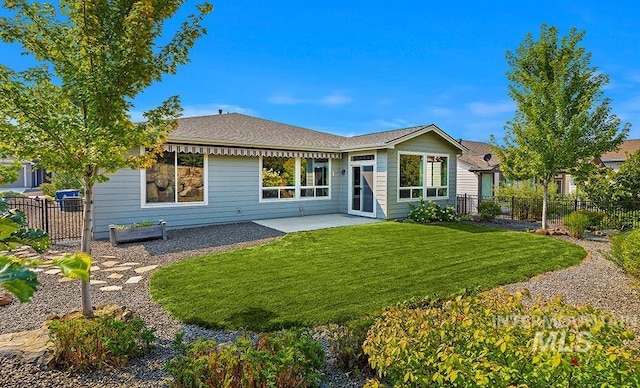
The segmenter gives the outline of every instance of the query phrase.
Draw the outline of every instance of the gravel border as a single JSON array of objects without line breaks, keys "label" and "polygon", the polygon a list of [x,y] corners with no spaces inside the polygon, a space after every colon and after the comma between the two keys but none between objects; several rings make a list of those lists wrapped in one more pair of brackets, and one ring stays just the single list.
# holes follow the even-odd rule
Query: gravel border
[{"label": "gravel border", "polygon": [[[92,287],[93,305],[105,303],[125,305],[155,329],[159,346],[147,355],[131,361],[127,366],[112,371],[75,374],[57,371],[47,371],[10,359],[3,358],[0,370],[0,387],[124,387],[151,387],[168,386],[168,376],[163,369],[166,362],[174,355],[171,345],[176,333],[183,329],[187,340],[201,337],[213,339],[221,343],[232,341],[240,334],[232,331],[213,331],[190,325],[185,325],[173,319],[151,300],[148,292],[149,272],[140,283],[131,285],[119,292],[101,292],[96,285]],[[571,304],[587,304],[614,313],[632,323],[637,323],[640,318],[640,293],[634,286],[638,282],[602,256],[602,252],[610,249],[607,238],[592,236],[588,239],[577,240],[564,236],[554,236],[584,247],[590,256],[578,265],[562,270],[538,275],[526,281],[505,286],[508,293],[527,288],[533,294],[548,298],[561,294]],[[170,231],[168,241],[153,241],[112,246],[106,241],[94,242],[93,253],[96,262],[107,260],[99,256],[115,256],[119,262],[133,261],[146,265],[164,266],[186,258],[262,244],[281,237],[283,233],[252,223],[240,223]],[[60,314],[80,309],[80,288],[78,282],[59,283],[56,276],[40,276],[41,287],[30,304],[13,303],[0,308],[0,334],[38,328],[49,314]],[[338,369],[335,358],[329,355],[326,360],[328,387],[358,387],[364,384],[365,378],[347,375]],[[493,222],[475,224],[521,231],[537,228],[537,224],[510,220],[497,220]],[[319,333],[318,338],[328,349],[326,334]],[[58,251],[71,251],[75,247],[55,246]]]}]

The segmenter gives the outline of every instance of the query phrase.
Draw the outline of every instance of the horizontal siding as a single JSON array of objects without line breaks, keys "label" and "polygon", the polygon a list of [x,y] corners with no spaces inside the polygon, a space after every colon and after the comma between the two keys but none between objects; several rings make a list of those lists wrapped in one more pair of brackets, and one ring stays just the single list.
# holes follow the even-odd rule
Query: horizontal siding
[{"label": "horizontal siding", "polygon": [[455,205],[457,165],[457,155],[459,151],[452,145],[433,132],[432,131],[397,145],[394,151],[389,151],[387,176],[388,188],[388,212],[387,219],[405,218],[410,210],[409,203],[418,204],[420,201],[408,202],[398,202],[397,197],[398,161],[397,156],[399,151],[421,152],[443,154],[448,154],[449,172],[448,199],[435,201],[441,206],[448,205]]},{"label": "horizontal siding", "polygon": [[388,208],[388,196],[387,169],[388,164],[387,161],[387,150],[377,150],[376,173],[376,218],[385,219],[387,218]]},{"label": "horizontal siding", "polygon": [[258,158],[222,156],[208,156],[208,205],[190,205],[156,208],[141,208],[141,170],[120,170],[111,176],[109,182],[97,185],[94,206],[94,234],[96,238],[108,238],[108,224],[125,224],[147,220],[163,219],[167,221],[167,227],[171,229],[272,218],[331,213],[339,212],[346,175],[341,174],[342,160],[333,160],[331,166],[331,199],[266,202],[259,203],[259,178],[260,170]]},{"label": "horizontal siding", "polygon": [[465,163],[458,160],[457,171],[457,187],[456,191],[458,195],[478,195],[478,176],[473,172],[469,171],[470,166]]}]

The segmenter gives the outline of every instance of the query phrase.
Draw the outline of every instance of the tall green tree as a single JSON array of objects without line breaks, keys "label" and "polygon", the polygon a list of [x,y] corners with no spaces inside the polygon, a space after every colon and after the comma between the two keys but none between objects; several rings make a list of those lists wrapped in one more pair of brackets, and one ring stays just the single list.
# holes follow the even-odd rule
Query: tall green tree
[{"label": "tall green tree", "polygon": [[625,208],[632,209],[636,208],[640,199],[640,151],[636,151],[628,155],[625,162],[620,164],[617,171],[608,167],[602,167],[588,176],[580,186],[582,191],[588,199],[610,206],[615,205],[620,208],[625,209]]},{"label": "tall green tree", "polygon": [[542,24],[539,39],[535,40],[532,34],[527,35],[515,52],[508,51],[506,56],[510,69],[506,75],[510,82],[509,93],[517,105],[514,118],[506,124],[503,144],[498,144],[492,136],[491,143],[501,162],[500,167],[508,179],[516,180],[536,178],[544,188],[542,227],[546,230],[548,188],[555,176],[564,171],[580,175],[594,168],[592,159],[619,146],[626,136],[630,128],[630,124],[621,125],[620,119],[611,112],[610,99],[604,97],[603,88],[609,81],[608,76],[599,72],[591,63],[591,55],[580,45],[585,33],[572,28],[565,37],[558,37],[558,28]]},{"label": "tall green tree", "polygon": [[[55,4],[17,0],[4,0],[4,7],[11,16],[0,18],[0,39],[8,43],[19,43],[40,65],[20,72],[0,64],[0,137],[18,159],[36,160],[49,171],[75,176],[82,182],[84,191],[84,213],[81,252],[91,253],[94,184],[108,180],[108,174],[122,168],[141,168],[150,164],[170,131],[176,128],[181,109],[177,96],[169,97],[157,107],[144,113],[145,123],[133,123],[130,114],[136,96],[165,75],[176,73],[178,66],[189,61],[188,55],[196,40],[207,32],[201,23],[213,7],[207,3],[199,4],[195,13],[187,17],[171,37],[163,36],[163,27],[183,4],[185,0],[62,0]],[[83,314],[92,316],[89,281],[83,281],[82,290]],[[141,147],[152,149],[151,153],[136,156],[130,152]]]}]

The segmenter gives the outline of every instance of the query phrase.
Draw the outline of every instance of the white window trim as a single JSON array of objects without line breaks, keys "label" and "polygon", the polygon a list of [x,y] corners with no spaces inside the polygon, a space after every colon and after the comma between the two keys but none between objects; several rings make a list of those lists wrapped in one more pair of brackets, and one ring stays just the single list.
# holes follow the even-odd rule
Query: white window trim
[{"label": "white window trim", "polygon": [[[208,206],[208,200],[208,155],[203,153],[203,165],[204,201],[200,202],[172,202],[150,203],[146,203],[146,169],[140,169],[141,173],[141,208],[175,208],[193,206]],[[144,148],[142,148],[140,153],[144,153]],[[177,173],[177,167],[176,169],[176,175]],[[177,151],[176,156],[177,158]]]},{"label": "white window trim", "polygon": [[[286,186],[264,187],[262,185],[263,179],[262,175],[263,171],[263,157],[260,155],[258,164],[259,172],[259,183],[258,198],[260,203],[277,203],[303,201],[316,201],[331,200],[331,183],[332,185],[331,172],[332,160],[328,158],[327,176],[328,184],[327,186],[300,186],[301,157],[295,157],[295,179],[294,186]],[[294,198],[264,198],[262,197],[263,189],[289,189],[294,189]],[[328,188],[328,196],[316,197],[301,197],[301,189],[308,189],[310,188],[316,189],[319,188]],[[320,159],[318,158],[303,158],[306,159]],[[278,197],[280,196],[280,191],[278,190]]]},{"label": "white window trim", "polygon": [[[423,194],[422,198],[426,200],[444,200],[450,198],[450,189],[449,191],[451,170],[450,166],[451,158],[449,154],[422,152],[402,151],[397,151],[397,177],[396,188],[397,186],[396,194],[398,202],[415,202],[420,200],[420,198],[400,198],[400,159],[401,155],[418,155],[423,157],[423,174],[424,174],[422,187],[418,186],[406,187],[402,187],[402,189],[423,189]],[[447,157],[447,186],[427,186],[427,179],[426,175],[427,171],[427,160],[429,156],[436,157]],[[447,196],[427,196],[427,189],[436,189],[436,194],[438,190],[443,188],[447,188]]]}]

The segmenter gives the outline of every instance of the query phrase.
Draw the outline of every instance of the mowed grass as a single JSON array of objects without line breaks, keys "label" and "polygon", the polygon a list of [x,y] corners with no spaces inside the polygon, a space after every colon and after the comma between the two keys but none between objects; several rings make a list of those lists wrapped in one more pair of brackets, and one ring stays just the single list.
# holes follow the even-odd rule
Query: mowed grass
[{"label": "mowed grass", "polygon": [[375,224],[328,229],[291,234],[269,244],[180,261],[155,272],[149,285],[152,297],[174,317],[184,322],[211,328],[243,328],[253,330],[270,330],[293,326],[308,326],[343,321],[356,316],[376,311],[411,298],[436,294],[446,296],[466,288],[488,288],[529,278],[535,274],[574,265],[586,256],[584,249],[576,245],[543,236],[488,228],[467,224],[422,225],[407,223],[386,222]]}]

